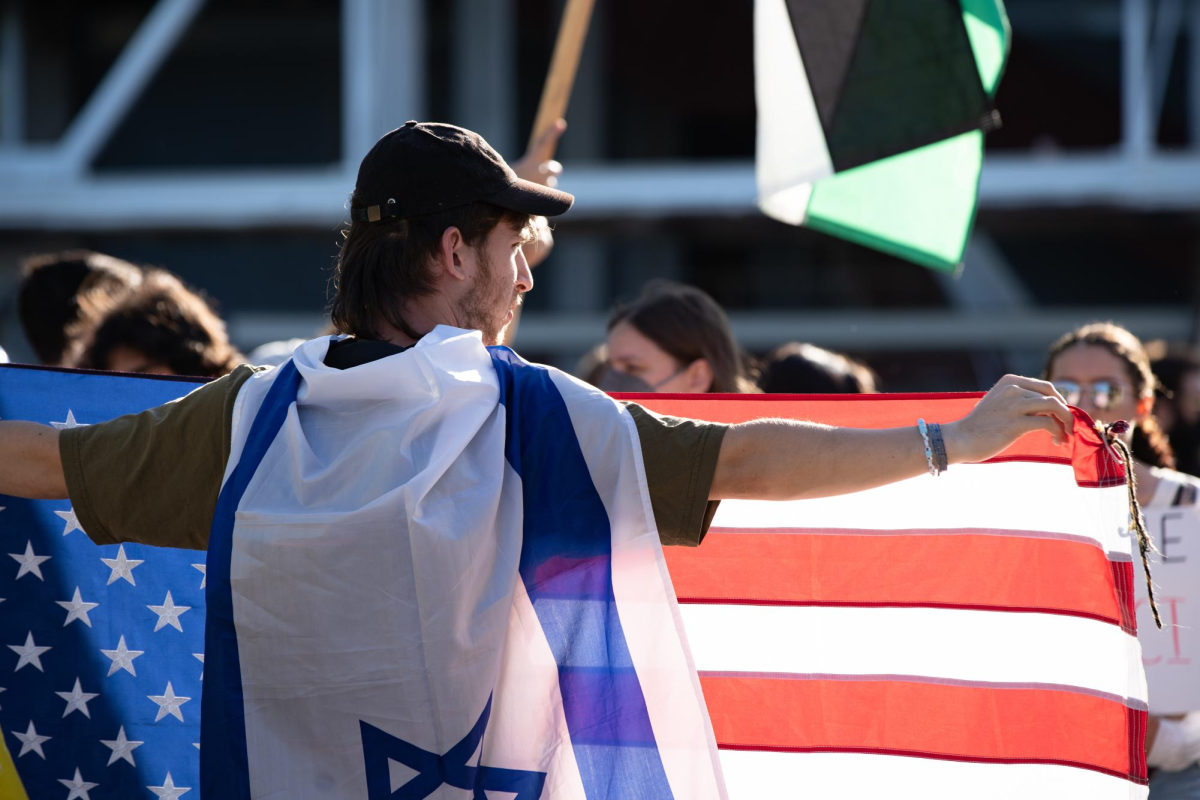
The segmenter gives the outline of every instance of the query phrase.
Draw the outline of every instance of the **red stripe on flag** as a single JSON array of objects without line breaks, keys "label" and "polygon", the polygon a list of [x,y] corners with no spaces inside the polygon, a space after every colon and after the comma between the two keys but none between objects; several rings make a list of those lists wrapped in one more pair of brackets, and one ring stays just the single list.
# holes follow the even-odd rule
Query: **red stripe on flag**
[{"label": "red stripe on flag", "polygon": [[1136,601],[1133,584],[1134,576],[1133,562],[1120,562],[1112,561],[1110,565],[1114,587],[1117,593],[1118,603],[1121,616],[1121,627],[1132,635],[1136,635],[1137,631],[1136,610]]},{"label": "red stripe on flag", "polygon": [[[765,418],[782,418],[857,428],[914,427],[919,417],[929,422],[946,423],[962,418],[972,410],[982,394],[862,395],[613,394],[615,398],[633,401],[657,413],[730,424]],[[1040,431],[1027,434],[992,461],[1024,461],[1071,464],[1080,487],[1106,487],[1124,484],[1124,470],[1118,458],[1102,442],[1089,416],[1075,408],[1074,440],[1070,447],[1055,447],[1048,432]]]},{"label": "red stripe on flag", "polygon": [[1144,756],[1139,755],[1147,712],[1132,710],[1119,702],[1076,692],[1035,689],[990,688],[913,682],[774,679],[701,676],[701,682],[719,749],[789,752],[833,751],[890,754],[963,761],[1058,764],[1093,770],[1140,783],[1147,782]]},{"label": "red stripe on flag", "polygon": [[664,548],[664,552],[679,603],[776,605],[921,606],[1041,612],[1086,617],[1116,624],[1132,632],[1132,604],[1120,600],[1111,580],[1120,588],[1129,563],[1111,563],[1096,545],[1073,540],[964,533],[953,536],[907,533],[887,535],[726,532],[710,531],[701,548]]}]

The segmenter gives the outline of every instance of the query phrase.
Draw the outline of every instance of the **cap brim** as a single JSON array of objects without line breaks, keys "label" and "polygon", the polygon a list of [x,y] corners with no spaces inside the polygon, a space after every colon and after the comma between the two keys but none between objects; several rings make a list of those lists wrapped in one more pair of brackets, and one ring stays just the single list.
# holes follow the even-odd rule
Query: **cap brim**
[{"label": "cap brim", "polygon": [[552,217],[563,214],[573,206],[574,196],[568,193],[526,180],[517,179],[514,183],[499,192],[482,198],[486,202],[511,210],[532,215]]}]

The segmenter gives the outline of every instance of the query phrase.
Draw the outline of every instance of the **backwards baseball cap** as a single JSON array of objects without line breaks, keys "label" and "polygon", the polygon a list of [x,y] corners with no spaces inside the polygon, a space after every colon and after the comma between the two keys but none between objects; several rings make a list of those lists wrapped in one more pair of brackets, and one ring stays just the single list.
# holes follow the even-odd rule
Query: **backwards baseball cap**
[{"label": "backwards baseball cap", "polygon": [[358,204],[350,209],[354,221],[377,221],[388,218],[417,216],[449,210],[479,201],[529,215],[556,216],[564,213],[573,205],[574,197],[570,194],[519,178],[499,154],[477,133],[449,124],[408,121],[405,125],[384,135],[361,161],[354,193]]}]

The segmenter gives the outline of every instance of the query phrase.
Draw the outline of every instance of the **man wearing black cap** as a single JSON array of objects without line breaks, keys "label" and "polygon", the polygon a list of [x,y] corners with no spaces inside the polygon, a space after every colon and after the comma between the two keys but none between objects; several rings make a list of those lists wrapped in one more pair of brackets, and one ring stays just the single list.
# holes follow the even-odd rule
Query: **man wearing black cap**
[{"label": "man wearing black cap", "polygon": [[[964,419],[943,427],[855,430],[768,419],[730,426],[656,416],[633,403],[622,406],[557,371],[528,364],[497,344],[533,279],[522,247],[531,237],[531,217],[560,215],[572,206],[572,195],[522,179],[478,135],[454,126],[411,122],[381,138],[362,163],[338,262],[332,318],[342,335],[306,342],[277,369],[244,366],[173,403],[104,423],[56,430],[31,423],[0,421],[0,495],[70,499],[78,523],[93,541],[209,549],[206,666],[201,756],[203,792],[212,797],[390,797],[396,788],[390,765],[397,759],[418,770],[422,798],[442,787],[507,790],[536,798],[566,736],[556,733],[553,696],[578,705],[603,680],[602,700],[585,710],[601,725],[646,715],[640,688],[629,692],[629,657],[607,570],[647,564],[635,596],[658,582],[657,601],[638,600],[638,616],[669,610],[669,591],[653,531],[664,544],[699,545],[720,498],[789,499],[857,491],[995,455],[1027,431],[1047,430],[1059,441],[1069,438],[1074,417],[1050,384],[1009,375]],[[645,775],[645,721],[619,733],[630,762],[598,757],[585,765],[589,781],[609,787]],[[525,744],[531,763],[464,763],[478,747],[490,713],[523,732],[485,752]],[[511,618],[514,641],[540,624],[546,638],[537,652],[551,670],[500,669]],[[538,592],[540,622],[519,619],[514,584],[518,555],[529,598]],[[697,684],[680,649],[670,673],[687,692],[662,692],[663,702],[682,702]],[[527,675],[549,680],[528,696],[542,699],[517,707],[498,681],[520,684]],[[572,712],[581,736],[585,746],[593,718]],[[598,626],[600,639],[570,638],[587,625]],[[492,677],[454,685],[461,672]],[[660,631],[679,637],[669,613]],[[540,724],[544,738],[524,742]],[[703,728],[701,712],[685,728]]]},{"label": "man wearing black cap", "polygon": [[[520,178],[479,135],[451,125],[410,122],[382,137],[363,160],[351,202],[351,222],[338,260],[337,293],[331,313],[335,326],[361,340],[380,340],[410,346],[437,323],[482,331],[485,345],[498,344],[524,293],[532,289],[533,281],[522,246],[533,239],[533,217],[555,217],[569,210],[574,198],[567,193]],[[359,348],[351,340],[342,347]]]}]

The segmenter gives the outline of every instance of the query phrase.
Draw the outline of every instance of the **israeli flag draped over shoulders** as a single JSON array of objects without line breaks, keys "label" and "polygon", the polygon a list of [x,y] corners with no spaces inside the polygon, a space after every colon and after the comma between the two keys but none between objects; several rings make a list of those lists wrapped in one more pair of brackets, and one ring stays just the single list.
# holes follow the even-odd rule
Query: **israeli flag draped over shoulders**
[{"label": "israeli flag draped over shoulders", "polygon": [[439,327],[404,353],[342,371],[323,365],[330,338],[305,343],[284,366],[252,376],[240,391],[234,411],[231,453],[209,544],[201,771],[204,798],[715,798],[724,796],[714,741],[659,544],[635,424],[619,403],[558,371],[529,364],[505,348],[485,348],[478,332]]}]

